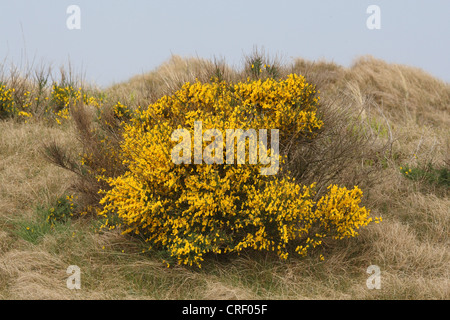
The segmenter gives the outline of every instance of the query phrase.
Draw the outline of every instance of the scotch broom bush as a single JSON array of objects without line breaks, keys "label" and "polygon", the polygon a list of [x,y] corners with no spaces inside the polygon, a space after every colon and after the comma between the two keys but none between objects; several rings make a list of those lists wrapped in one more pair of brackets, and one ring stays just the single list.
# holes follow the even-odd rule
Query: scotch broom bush
[{"label": "scotch broom bush", "polygon": [[80,81],[76,81],[70,78],[66,80],[65,70],[61,70],[61,78],[59,82],[54,81],[49,86],[50,71],[39,70],[35,70],[35,78],[30,77],[31,70],[28,70],[24,76],[18,70],[12,69],[8,78],[0,74],[0,119],[4,119],[8,118],[26,122],[30,118],[46,119],[53,123],[62,124],[63,121],[70,118],[71,111],[71,107],[77,104],[81,103],[95,107],[99,109],[103,103],[104,95],[96,89],[84,87]]},{"label": "scotch broom bush", "polygon": [[13,89],[7,89],[5,85],[1,85],[1,82],[0,84],[0,118],[2,118],[11,117],[14,113],[15,109],[14,108]]},{"label": "scotch broom bush", "polygon": [[[274,251],[282,259],[286,259],[292,251],[305,256],[309,250],[321,244],[324,237],[339,239],[356,236],[359,228],[371,222],[368,210],[360,206],[362,191],[356,187],[350,190],[333,185],[319,201],[315,201],[315,185],[302,185],[289,176],[289,172],[282,167],[277,176],[260,176],[261,164],[250,165],[222,164],[174,164],[171,160],[171,152],[176,142],[171,140],[171,135],[176,129],[185,128],[193,132],[195,121],[202,121],[203,130],[217,129],[223,132],[227,129],[279,129],[279,139],[282,150],[294,140],[313,139],[320,133],[323,123],[317,111],[319,100],[314,86],[307,83],[302,76],[291,74],[283,80],[268,79],[264,80],[238,82],[234,84],[216,79],[209,83],[186,83],[182,88],[171,95],[164,96],[146,109],[138,108],[122,125],[123,139],[117,156],[125,167],[124,173],[114,177],[98,174],[99,181],[106,181],[110,188],[101,191],[103,208],[99,214],[107,218],[105,226],[122,228],[123,232],[141,235],[151,248],[167,250],[180,264],[200,266],[207,253],[238,253],[247,248],[259,251]],[[114,110],[120,116],[129,112],[124,105],[118,105]],[[281,164],[286,156],[281,153]]]}]

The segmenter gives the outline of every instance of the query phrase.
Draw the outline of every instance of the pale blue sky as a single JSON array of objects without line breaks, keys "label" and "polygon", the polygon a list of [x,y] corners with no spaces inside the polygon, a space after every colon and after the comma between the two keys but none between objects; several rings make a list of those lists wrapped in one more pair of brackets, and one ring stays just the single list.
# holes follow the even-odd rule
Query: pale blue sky
[{"label": "pale blue sky", "polygon": [[[70,60],[76,70],[85,72],[87,80],[103,86],[125,80],[134,75],[152,70],[173,54],[208,58],[223,57],[230,64],[238,67],[244,55],[250,53],[255,45],[264,48],[270,55],[281,55],[288,61],[295,56],[313,59],[324,58],[346,66],[359,56],[367,54],[393,62],[419,67],[450,83],[450,0],[348,0],[344,1],[330,0],[318,1],[288,0],[191,0],[187,1],[117,0],[0,0],[0,60],[18,64],[28,61],[43,62],[58,67]],[[370,30],[366,27],[367,7],[374,4],[381,8],[381,30]],[[69,30],[65,24],[69,15],[65,12],[69,5],[78,5],[81,10],[81,30]]]}]

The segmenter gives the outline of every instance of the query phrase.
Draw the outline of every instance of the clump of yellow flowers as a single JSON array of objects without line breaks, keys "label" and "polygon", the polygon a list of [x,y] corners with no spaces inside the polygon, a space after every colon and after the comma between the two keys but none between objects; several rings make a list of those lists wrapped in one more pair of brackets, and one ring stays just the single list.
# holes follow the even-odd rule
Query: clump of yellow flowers
[{"label": "clump of yellow flowers", "polygon": [[74,195],[68,195],[64,197],[60,197],[57,201],[56,205],[48,209],[47,216],[46,220],[50,225],[53,228],[57,222],[65,221],[72,217],[74,210],[75,206],[74,201]]},{"label": "clump of yellow flowers", "polygon": [[27,88],[28,90],[20,87],[17,91],[14,87],[9,89],[7,85],[0,82],[0,119],[11,118],[28,121],[26,120],[35,116],[39,117],[43,116],[59,124],[70,118],[70,108],[78,103],[93,106],[100,110],[103,103],[103,97],[94,97],[81,88],[76,89],[71,85],[66,85],[54,83],[51,88],[44,87],[38,88]]},{"label": "clump of yellow flowers", "polygon": [[[171,139],[172,131],[183,127],[193,132],[195,121],[203,121],[203,130],[218,129],[223,132],[227,129],[279,129],[280,145],[286,145],[289,140],[304,137],[313,140],[324,124],[318,114],[319,98],[314,86],[307,83],[302,76],[292,74],[283,79],[249,80],[235,84],[217,80],[207,83],[187,83],[172,95],[163,97],[147,108],[138,108],[127,121],[122,122],[123,139],[119,156],[126,169],[122,175],[116,177],[98,176],[109,184],[110,190],[101,190],[103,210],[98,214],[112,218],[124,233],[140,234],[151,248],[166,250],[180,264],[201,266],[206,254],[238,253],[247,248],[260,251],[273,251],[282,259],[286,259],[291,252],[306,255],[309,250],[321,244],[325,236],[339,239],[357,236],[357,230],[372,221],[366,208],[359,206],[363,192],[357,187],[351,190],[333,185],[321,199],[315,200],[315,185],[302,185],[290,177],[283,169],[275,176],[259,175],[261,164],[174,164],[171,160],[171,151],[175,144]],[[126,106],[120,105],[116,112],[127,113]],[[283,163],[283,154],[279,162]]]}]

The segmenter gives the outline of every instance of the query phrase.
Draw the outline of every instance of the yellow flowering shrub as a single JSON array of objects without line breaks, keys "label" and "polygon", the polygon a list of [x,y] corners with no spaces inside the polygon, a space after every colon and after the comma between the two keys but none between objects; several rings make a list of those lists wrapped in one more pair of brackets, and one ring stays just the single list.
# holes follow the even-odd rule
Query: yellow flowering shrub
[{"label": "yellow flowering shrub", "polygon": [[[316,210],[315,211],[315,217],[320,224],[320,229],[322,230],[335,239],[342,239],[348,237],[353,237],[358,235],[357,229],[370,223],[373,219],[369,217],[370,213],[365,207],[359,207],[363,193],[356,185],[351,191],[344,187],[339,187],[335,185],[328,186],[329,192],[318,201]],[[375,218],[376,222],[381,221],[381,218]]]},{"label": "yellow flowering shrub", "polygon": [[90,105],[100,109],[103,103],[103,97],[96,91],[96,97],[89,94],[81,88],[75,89],[70,85],[61,85],[54,83],[51,88],[35,85],[31,85],[25,88],[20,86],[19,89],[9,88],[4,84],[0,83],[0,119],[9,118],[13,118],[27,121],[27,119],[37,116],[38,118],[43,117],[60,124],[65,120],[70,119],[70,107],[78,103],[82,103],[86,105]]},{"label": "yellow flowering shrub", "polygon": [[[200,266],[207,253],[238,253],[246,248],[262,251],[272,251],[285,260],[292,251],[305,256],[308,250],[321,244],[324,237],[331,236],[339,239],[357,235],[356,230],[370,222],[369,211],[359,205],[363,193],[356,187],[352,190],[331,186],[329,192],[318,201],[314,201],[315,185],[304,186],[295,181],[282,167],[276,176],[265,176],[260,174],[261,163],[253,164],[175,164],[170,157],[176,143],[170,139],[176,129],[184,128],[193,133],[196,121],[202,121],[202,133],[209,129],[216,129],[224,132],[228,129],[278,129],[281,147],[293,139],[314,139],[323,125],[318,114],[319,99],[313,85],[308,84],[302,76],[292,74],[282,80],[271,79],[241,82],[234,84],[216,80],[209,83],[187,83],[172,95],[163,97],[145,109],[139,108],[132,113],[123,105],[117,104],[114,111],[119,118],[127,114],[129,120],[122,123],[123,139],[118,157],[126,169],[123,174],[113,177],[99,173],[97,178],[107,182],[110,188],[101,191],[103,209],[99,214],[108,219],[105,226],[121,227],[124,234],[129,233],[142,236],[151,248],[167,250],[180,264]],[[203,149],[207,144],[203,140]],[[281,153],[281,164],[284,157]]]},{"label": "yellow flowering shrub", "polygon": [[16,117],[20,119],[27,119],[33,116],[29,109],[30,105],[29,98],[29,93],[28,91],[18,97],[16,90],[13,88],[7,89],[6,85],[0,85],[0,119]]},{"label": "yellow flowering shrub", "polygon": [[0,85],[0,119],[9,117],[14,114],[15,110],[15,106],[13,97],[14,89],[9,89],[4,85]]},{"label": "yellow flowering shrub", "polygon": [[46,112],[51,114],[55,117],[55,121],[59,124],[64,120],[69,119],[70,115],[70,106],[80,102],[82,102],[87,105],[92,105],[100,109],[102,103],[102,99],[97,99],[84,93],[82,88],[74,89],[73,85],[63,85],[53,84],[51,92],[51,105],[48,106]]}]

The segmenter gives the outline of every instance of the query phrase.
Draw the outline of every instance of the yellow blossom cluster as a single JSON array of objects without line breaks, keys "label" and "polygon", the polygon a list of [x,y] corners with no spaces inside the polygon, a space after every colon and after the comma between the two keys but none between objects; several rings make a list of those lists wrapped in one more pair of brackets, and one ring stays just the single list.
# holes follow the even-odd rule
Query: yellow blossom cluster
[{"label": "yellow blossom cluster", "polygon": [[[98,176],[109,184],[110,190],[101,190],[103,210],[99,213],[127,233],[137,234],[143,237],[151,248],[167,250],[180,264],[200,266],[206,254],[238,253],[247,248],[260,251],[273,251],[282,259],[286,259],[291,251],[305,256],[309,249],[321,244],[323,238],[329,236],[340,238],[355,236],[358,228],[370,223],[369,212],[359,205],[363,193],[356,187],[352,190],[332,186],[327,194],[318,201],[314,201],[315,185],[303,186],[283,172],[275,176],[259,175],[261,164],[175,164],[171,159],[171,151],[176,143],[171,140],[172,131],[183,127],[193,132],[195,121],[203,121],[203,130],[216,129],[224,131],[228,129],[278,129],[280,133],[280,144],[293,137],[307,136],[313,139],[323,124],[317,115],[318,99],[314,86],[307,83],[303,77],[293,74],[282,80],[271,79],[241,82],[234,84],[221,81],[186,83],[180,90],[169,96],[165,96],[145,109],[139,108],[122,124],[123,136],[119,157],[126,169],[124,173],[116,177]],[[116,112],[122,115],[129,110],[124,106],[118,104]]]},{"label": "yellow blossom cluster", "polygon": [[47,107],[46,112],[54,114],[55,120],[59,125],[64,120],[69,119],[70,115],[70,106],[77,103],[82,102],[87,105],[91,105],[99,108],[102,103],[102,99],[97,99],[84,93],[81,87],[76,90],[72,85],[61,86],[57,84],[53,84],[52,88],[51,95],[52,108]]},{"label": "yellow blossom cluster", "polygon": [[[18,94],[14,88],[10,89],[7,89],[6,85],[0,85],[0,119],[4,118],[8,118],[16,116],[20,119],[24,119],[31,118],[32,114],[29,109],[31,105],[29,91],[26,91],[22,96],[18,97]],[[16,99],[19,100],[21,101],[16,101]]]},{"label": "yellow blossom cluster", "polygon": [[374,220],[369,216],[370,212],[364,207],[359,206],[364,192],[356,186],[350,190],[344,187],[339,187],[335,185],[328,186],[329,192],[318,201],[316,210],[315,211],[315,217],[320,224],[320,229],[324,231],[327,235],[331,236],[335,239],[340,239],[357,236],[358,234],[357,230],[361,227],[366,226],[373,221],[377,223],[381,221],[381,217]]},{"label": "yellow blossom cluster", "polygon": [[26,123],[28,118],[32,118],[36,114],[39,116],[43,115],[48,118],[55,120],[59,125],[64,120],[69,119],[70,115],[70,106],[80,102],[89,105],[94,106],[100,109],[103,103],[103,98],[99,97],[94,97],[86,93],[82,88],[74,89],[73,86],[61,86],[55,83],[51,88],[36,88],[29,90],[17,90],[14,88],[9,88],[5,85],[0,83],[0,119],[5,118],[11,118],[24,119]]},{"label": "yellow blossom cluster", "polygon": [[14,113],[14,101],[13,97],[14,89],[7,89],[6,85],[0,85],[0,118],[5,118]]}]

